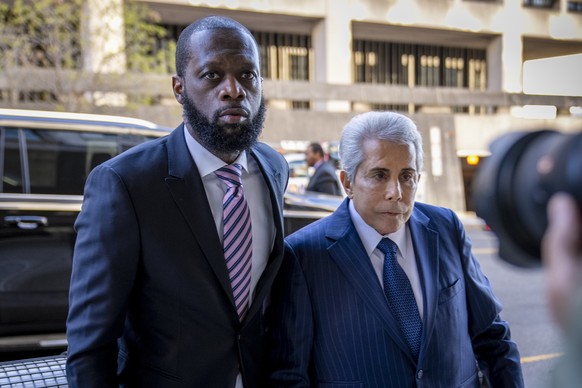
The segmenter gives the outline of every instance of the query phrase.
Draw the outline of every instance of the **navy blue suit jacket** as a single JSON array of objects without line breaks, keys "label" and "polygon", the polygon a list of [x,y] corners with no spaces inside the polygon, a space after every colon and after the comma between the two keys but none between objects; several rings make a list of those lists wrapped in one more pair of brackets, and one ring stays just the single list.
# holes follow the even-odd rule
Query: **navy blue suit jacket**
[{"label": "navy blue suit jacket", "polygon": [[259,386],[265,377],[266,340],[265,309],[273,281],[283,258],[282,203],[288,177],[288,165],[281,155],[265,144],[257,144],[249,153],[257,162],[269,189],[276,232],[274,246],[264,271],[255,289],[252,304],[243,321],[239,322],[224,259],[223,251],[200,175],[189,153],[181,125],[168,136],[137,146],[94,169],[87,180],[82,210],[75,225],[78,234],[74,254],[70,294],[70,309],[67,323],[68,349],[67,373],[70,387],[209,387],[232,388],[240,370],[246,387]]},{"label": "navy blue suit jacket", "polygon": [[510,339],[509,325],[498,317],[501,307],[471,251],[471,245],[458,218],[448,209],[417,203],[408,221],[423,289],[424,309],[422,342],[418,362],[413,358],[390,311],[381,286],[349,215],[347,198],[333,215],[309,225],[286,239],[284,263],[276,283],[277,289],[273,303],[276,307],[273,330],[272,385],[284,387],[428,387],[433,388],[478,387],[477,361],[488,374],[493,387],[523,387],[523,382],[517,345]]}]

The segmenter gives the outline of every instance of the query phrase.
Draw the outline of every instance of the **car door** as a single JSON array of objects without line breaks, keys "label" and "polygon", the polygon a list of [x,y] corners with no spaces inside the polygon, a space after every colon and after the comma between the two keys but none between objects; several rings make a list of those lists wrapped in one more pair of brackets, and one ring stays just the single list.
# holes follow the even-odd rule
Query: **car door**
[{"label": "car door", "polygon": [[0,335],[8,335],[64,331],[68,304],[68,286],[70,275],[73,247],[75,238],[72,226],[80,208],[82,188],[84,178],[79,161],[83,147],[79,144],[67,144],[65,137],[58,138],[53,131],[28,128],[1,128],[4,160],[0,164],[2,168],[2,188],[0,192]]},{"label": "car door", "polygon": [[68,306],[68,293],[75,237],[74,222],[81,207],[84,182],[92,168],[130,147],[149,139],[144,136],[116,132],[110,129],[102,131],[66,130],[26,127],[0,127],[0,171],[2,175],[0,190],[0,336],[22,334],[64,332]]}]

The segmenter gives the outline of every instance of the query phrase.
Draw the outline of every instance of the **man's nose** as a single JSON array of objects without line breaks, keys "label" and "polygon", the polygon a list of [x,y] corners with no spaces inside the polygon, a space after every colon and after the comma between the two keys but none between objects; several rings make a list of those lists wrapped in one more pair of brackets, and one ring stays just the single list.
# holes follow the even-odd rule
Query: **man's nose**
[{"label": "man's nose", "polygon": [[399,180],[397,179],[390,179],[387,184],[385,198],[388,200],[393,201],[397,201],[401,199],[402,197],[402,192]]},{"label": "man's nose", "polygon": [[241,100],[246,97],[246,93],[237,79],[233,76],[226,76],[221,86],[220,95],[221,100]]}]

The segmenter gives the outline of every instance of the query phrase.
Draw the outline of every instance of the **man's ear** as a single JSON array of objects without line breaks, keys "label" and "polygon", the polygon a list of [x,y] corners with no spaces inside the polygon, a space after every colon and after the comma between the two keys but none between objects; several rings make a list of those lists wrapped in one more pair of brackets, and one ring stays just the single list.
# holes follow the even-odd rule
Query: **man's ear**
[{"label": "man's ear", "polygon": [[348,197],[351,198],[353,197],[353,191],[352,193],[351,183],[349,180],[347,173],[343,170],[341,170],[340,173],[340,179],[344,189]]},{"label": "man's ear", "polygon": [[183,96],[184,88],[183,81],[182,77],[181,77],[177,75],[173,75],[172,78],[172,86],[175,97],[178,103],[183,104]]}]

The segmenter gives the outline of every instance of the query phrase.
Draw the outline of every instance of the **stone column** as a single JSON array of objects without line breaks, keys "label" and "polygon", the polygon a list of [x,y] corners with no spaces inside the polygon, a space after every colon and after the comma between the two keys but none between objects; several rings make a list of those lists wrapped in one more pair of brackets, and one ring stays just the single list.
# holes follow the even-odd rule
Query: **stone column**
[{"label": "stone column", "polygon": [[[314,28],[313,35],[313,42],[315,61],[315,82],[334,84],[352,84],[352,52],[351,48],[352,38],[352,34],[350,10],[350,1],[340,6],[332,0],[327,0],[326,5],[326,17]],[[331,100],[324,102],[317,102],[315,106],[317,110],[323,110],[345,112],[350,111],[350,104],[348,101],[336,100]]]}]

